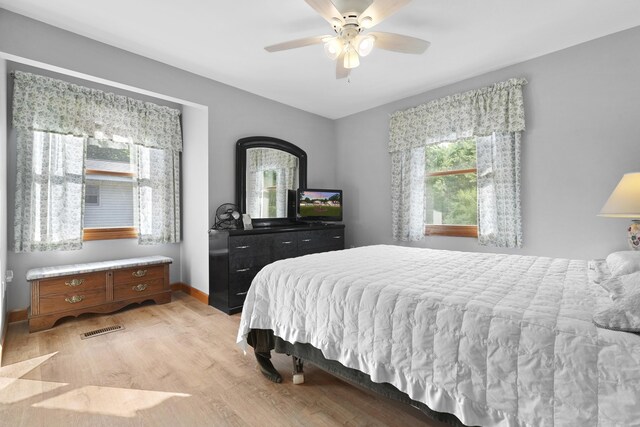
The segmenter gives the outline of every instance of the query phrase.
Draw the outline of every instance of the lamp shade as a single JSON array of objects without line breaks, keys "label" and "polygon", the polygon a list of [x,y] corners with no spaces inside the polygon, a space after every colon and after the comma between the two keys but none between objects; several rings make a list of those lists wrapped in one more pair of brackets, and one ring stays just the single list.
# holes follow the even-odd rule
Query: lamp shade
[{"label": "lamp shade", "polygon": [[350,48],[350,49],[346,51],[344,58],[344,62],[343,64],[344,68],[349,69],[355,68],[359,66],[360,63],[358,53],[352,48]]},{"label": "lamp shade", "polygon": [[356,49],[358,54],[363,57],[367,56],[372,50],[374,46],[375,40],[375,36],[371,35],[363,36],[359,35],[356,39],[356,44],[357,48]]},{"label": "lamp shade", "polygon": [[627,173],[622,178],[600,211],[599,216],[626,218],[640,218],[640,173]]},{"label": "lamp shade", "polygon": [[336,60],[341,53],[343,49],[343,45],[341,41],[336,37],[332,37],[325,42],[324,47],[325,54],[332,60]]}]

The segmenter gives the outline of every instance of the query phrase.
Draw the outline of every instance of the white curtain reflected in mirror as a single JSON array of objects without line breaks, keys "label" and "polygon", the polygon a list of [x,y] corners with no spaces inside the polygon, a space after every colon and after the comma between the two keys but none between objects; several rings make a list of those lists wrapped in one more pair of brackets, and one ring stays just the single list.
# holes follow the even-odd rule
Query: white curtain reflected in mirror
[{"label": "white curtain reflected in mirror", "polygon": [[246,187],[247,213],[253,218],[280,218],[287,217],[287,189],[297,189],[299,185],[299,158],[284,151],[270,148],[249,148],[246,154]]}]

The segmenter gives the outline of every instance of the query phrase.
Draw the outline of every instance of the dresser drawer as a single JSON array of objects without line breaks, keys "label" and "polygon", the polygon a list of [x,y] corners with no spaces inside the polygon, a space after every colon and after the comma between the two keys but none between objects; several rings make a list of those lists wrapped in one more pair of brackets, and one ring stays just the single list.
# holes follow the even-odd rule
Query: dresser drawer
[{"label": "dresser drawer", "polygon": [[104,287],[101,289],[94,289],[86,291],[79,290],[67,292],[63,294],[45,295],[47,296],[40,295],[39,304],[40,312],[39,314],[43,315],[60,312],[75,310],[102,304],[106,302],[106,291]]},{"label": "dresser drawer", "polygon": [[332,230],[320,230],[301,232],[298,237],[298,246],[300,254],[306,254],[315,252],[328,250],[344,249],[344,230],[340,229]]},{"label": "dresser drawer", "polygon": [[328,230],[324,232],[323,239],[324,245],[320,248],[324,251],[340,250],[344,249],[344,230]]},{"label": "dresser drawer", "polygon": [[229,272],[229,286],[235,286],[235,284],[246,283],[250,285],[251,282],[256,275],[262,268],[261,266],[256,266]]},{"label": "dresser drawer", "polygon": [[114,285],[144,281],[163,278],[164,276],[164,265],[157,265],[153,266],[142,266],[133,268],[118,270],[114,271]]},{"label": "dresser drawer", "polygon": [[266,254],[260,254],[249,256],[250,255],[239,257],[241,256],[233,257],[229,257],[229,275],[237,272],[239,273],[253,269],[257,268],[258,270],[271,262],[269,254],[265,253]]},{"label": "dresser drawer", "polygon": [[228,288],[229,292],[229,304],[231,307],[242,305],[253,279],[260,269],[256,268],[241,274],[230,275]]},{"label": "dresser drawer", "polygon": [[273,236],[271,260],[272,261],[294,257],[298,256],[298,244],[297,233],[293,232],[289,232],[285,233],[278,233]]},{"label": "dresser drawer", "polygon": [[39,283],[39,292],[41,297],[49,295],[83,292],[96,289],[105,289],[106,283],[106,272],[102,271],[102,272],[79,274],[40,280]]},{"label": "dresser drawer", "polygon": [[123,284],[114,285],[114,300],[116,301],[140,297],[146,295],[160,292],[164,290],[164,279],[155,279],[149,280],[142,278],[134,282]]},{"label": "dresser drawer", "polygon": [[264,254],[268,255],[271,250],[272,240],[272,236],[268,235],[251,235],[247,236],[229,236],[229,254],[230,258],[261,255]]}]

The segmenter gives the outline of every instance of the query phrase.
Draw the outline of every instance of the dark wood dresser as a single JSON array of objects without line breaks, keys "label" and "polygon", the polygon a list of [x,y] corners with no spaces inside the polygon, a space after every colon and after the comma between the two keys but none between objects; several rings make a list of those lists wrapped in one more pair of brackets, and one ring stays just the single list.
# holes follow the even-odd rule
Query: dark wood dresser
[{"label": "dark wood dresser", "polygon": [[257,228],[252,230],[238,230],[214,231],[210,236],[209,275],[210,281],[209,304],[229,314],[240,312],[247,292],[255,275],[266,265],[277,260],[321,252],[344,249],[344,233],[345,227],[342,223],[328,225],[301,225]]}]

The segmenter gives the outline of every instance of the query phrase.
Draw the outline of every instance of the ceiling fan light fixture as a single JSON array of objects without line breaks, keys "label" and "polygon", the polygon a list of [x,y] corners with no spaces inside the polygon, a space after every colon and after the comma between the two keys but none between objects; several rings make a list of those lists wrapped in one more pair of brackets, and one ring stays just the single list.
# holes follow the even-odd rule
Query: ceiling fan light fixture
[{"label": "ceiling fan light fixture", "polygon": [[333,37],[325,41],[324,47],[325,55],[332,60],[336,60],[340,55],[343,49],[343,44],[337,37]]},{"label": "ceiling fan light fixture", "polygon": [[266,52],[275,52],[322,44],[327,57],[336,62],[336,79],[342,79],[350,76],[350,69],[360,66],[360,57],[364,57],[370,54],[373,48],[408,54],[423,54],[430,44],[428,41],[417,38],[394,33],[380,32],[368,33],[368,29],[374,27],[409,3],[412,0],[303,0],[334,28],[329,34],[302,38],[265,47]]},{"label": "ceiling fan light fixture", "polygon": [[344,68],[349,69],[355,68],[359,66],[360,65],[359,56],[357,52],[353,49],[348,49],[344,56],[344,63],[343,61]]},{"label": "ceiling fan light fixture", "polygon": [[359,36],[356,44],[356,48],[357,52],[360,56],[364,57],[370,54],[375,44],[375,36],[371,35]]}]

